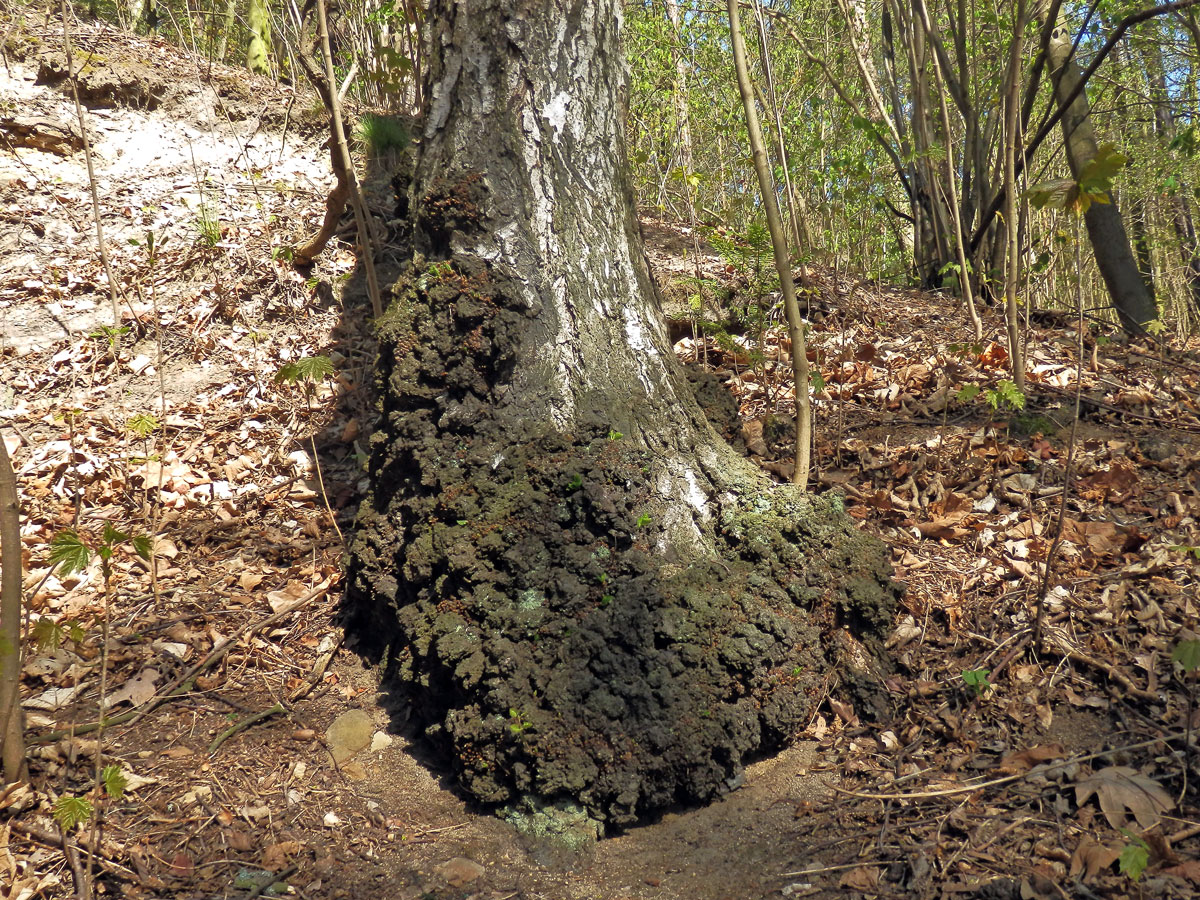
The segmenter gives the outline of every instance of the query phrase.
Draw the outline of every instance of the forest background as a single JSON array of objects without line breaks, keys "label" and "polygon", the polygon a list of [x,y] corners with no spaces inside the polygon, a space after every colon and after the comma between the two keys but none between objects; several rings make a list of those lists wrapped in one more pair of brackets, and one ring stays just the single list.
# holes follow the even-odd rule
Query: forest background
[{"label": "forest background", "polygon": [[[1138,337],[1157,363],[1152,392],[1140,393],[1137,374],[1113,403],[1146,416],[1164,395],[1187,406],[1161,370],[1196,328],[1200,275],[1194,224],[1200,36],[1191,4],[905,4],[742,4],[752,78],[802,295],[822,315],[830,311],[828,284],[850,276],[870,284],[927,287],[921,301],[945,319],[938,354],[986,369],[982,389],[962,390],[952,361],[939,361],[952,376],[934,416],[971,407],[1006,413],[1026,404],[1024,357],[1039,324],[1061,329],[1069,352],[1086,335],[1093,374],[1104,380],[1095,356],[1123,331]],[[679,228],[679,264],[659,274],[674,332],[730,361],[741,389],[765,381],[782,313],[741,100],[731,70],[728,19],[719,5],[666,2],[629,5],[624,29],[631,74],[628,147],[639,204],[648,217]],[[403,146],[420,107],[425,41],[420,3],[330,7],[333,90],[307,114],[321,114],[334,96],[349,107],[353,141],[373,152]],[[293,85],[306,78],[300,8],[262,3],[180,6],[149,2],[76,9],[135,34],[166,39],[215,64],[233,64]],[[1073,522],[1066,539],[1114,560],[1143,541],[1122,522],[1106,531]],[[932,540],[958,541],[966,513],[913,488],[912,509],[929,507]],[[1087,473],[1089,490],[1127,503],[1122,464],[1103,462]],[[879,290],[860,311],[886,335],[900,295]],[[991,690],[985,667],[969,666],[957,687],[974,700]],[[1062,364],[1039,359],[1030,369],[1042,387],[1066,386]],[[282,381],[313,385],[332,378],[321,362],[287,372]],[[1190,496],[1173,494],[1160,483],[1174,527],[1186,522]],[[1059,122],[1070,112],[1096,132],[1081,144],[1066,137]],[[1130,689],[1100,653],[1073,662]],[[902,413],[918,407],[904,391],[911,372],[890,369]],[[1017,505],[1029,473],[1002,472],[1011,493],[996,495]],[[200,213],[200,242],[222,243],[223,227]],[[1065,462],[1066,451],[1033,438],[1035,454]],[[822,394],[832,363],[818,355],[814,392]],[[1012,532],[1006,537],[1045,555],[1048,542]],[[752,448],[762,446],[768,415],[746,433]],[[893,488],[914,480],[902,464],[885,477]],[[876,503],[904,512],[903,486]],[[1169,544],[1171,560],[1189,559],[1193,541]],[[1190,641],[1174,628],[1165,655]],[[1015,657],[996,653],[991,666],[1001,670]],[[125,535],[105,535],[110,554]],[[1033,500],[1057,506],[1059,493]],[[1134,698],[1152,703],[1150,687]],[[1072,333],[1076,315],[1087,325]]]}]

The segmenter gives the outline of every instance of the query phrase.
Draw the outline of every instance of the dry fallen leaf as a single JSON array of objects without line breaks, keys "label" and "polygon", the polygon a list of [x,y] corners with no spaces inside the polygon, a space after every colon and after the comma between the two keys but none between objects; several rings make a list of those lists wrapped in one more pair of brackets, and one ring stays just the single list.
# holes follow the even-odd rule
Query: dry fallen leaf
[{"label": "dry fallen leaf", "polygon": [[262,855],[261,862],[263,867],[270,870],[279,870],[286,866],[290,858],[301,852],[301,844],[294,839],[273,844],[265,848]]},{"label": "dry fallen leaf", "polygon": [[846,873],[839,881],[839,887],[862,892],[873,892],[877,886],[879,878],[879,868],[861,866]]},{"label": "dry fallen leaf", "polygon": [[253,839],[249,833],[240,829],[231,829],[227,837],[230,848],[238,852],[249,852],[253,847]]},{"label": "dry fallen leaf", "polygon": [[1080,807],[1095,794],[1098,798],[1100,806],[1112,828],[1122,828],[1126,823],[1126,814],[1131,813],[1141,828],[1148,829],[1159,823],[1162,813],[1173,808],[1175,804],[1170,795],[1154,780],[1127,766],[1111,766],[1097,771],[1076,783],[1076,802]]},{"label": "dry fallen leaf", "polygon": [[1169,875],[1185,879],[1195,885],[1200,885],[1200,860],[1189,860],[1174,866],[1164,869],[1163,874]]},{"label": "dry fallen leaf", "polygon": [[49,711],[56,711],[68,705],[84,690],[85,685],[81,683],[70,687],[52,688],[35,697],[24,700],[21,705],[27,709],[39,709]]},{"label": "dry fallen leaf", "polygon": [[759,420],[753,420],[743,423],[741,430],[743,439],[749,452],[764,457],[770,453],[763,436],[763,422]]},{"label": "dry fallen leaf", "polygon": [[1053,759],[1061,758],[1066,755],[1066,751],[1062,744],[1055,743],[1046,745],[1039,745],[1005,755],[1000,762],[999,767],[1002,771],[1020,774],[1027,772],[1035,766]]},{"label": "dry fallen leaf", "polygon": [[156,692],[158,682],[161,676],[158,670],[151,667],[147,667],[128,680],[122,687],[108,696],[106,707],[111,707],[124,702],[128,702],[135,708],[140,707],[153,698]]},{"label": "dry fallen leaf", "polygon": [[1071,857],[1069,874],[1073,878],[1078,877],[1082,872],[1084,880],[1090,880],[1118,859],[1121,852],[1121,846],[1111,847],[1097,842],[1088,835],[1084,835]]}]

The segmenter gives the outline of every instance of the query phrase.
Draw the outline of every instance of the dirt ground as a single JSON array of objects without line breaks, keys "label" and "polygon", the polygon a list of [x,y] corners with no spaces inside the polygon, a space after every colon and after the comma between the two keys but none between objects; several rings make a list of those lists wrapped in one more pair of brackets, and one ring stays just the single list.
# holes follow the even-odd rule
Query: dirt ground
[{"label": "dirt ground", "polygon": [[[22,692],[31,744],[31,786],[0,786],[0,892],[7,900],[70,897],[90,868],[103,895],[250,898],[278,891],[304,898],[388,898],[746,900],[769,897],[1190,897],[1200,881],[1192,687],[1185,649],[1196,639],[1200,360],[1188,348],[1085,341],[1083,418],[1071,439],[1077,356],[1070,317],[1049,317],[1031,332],[1028,407],[1021,413],[985,402],[1004,376],[1005,353],[992,339],[975,348],[952,299],[812,273],[813,339],[826,388],[817,395],[819,485],[844,493],[850,514],[889,543],[907,597],[890,642],[897,659],[891,721],[863,721],[835,692],[787,751],[750,766],[743,787],[704,809],[680,809],[576,853],[522,837],[486,810],[468,806],[343,637],[336,621],[344,533],[351,527],[370,422],[371,330],[353,246],[338,239],[309,272],[292,267],[287,250],[316,229],[332,179],[312,96],[203,61],[165,43],[78,24],[74,52],[92,65],[81,78],[99,206],[123,333],[113,331],[112,299],[100,257],[79,122],[61,61],[62,29],[38,20],[8,23],[0,99],[0,431],[18,469],[29,618]],[[788,477],[787,430],[769,414],[790,404],[778,328],[767,328],[763,353],[733,328],[703,339],[678,320],[679,356],[716,370],[741,403],[746,450],[779,477]],[[681,226],[646,218],[647,251],[667,299],[686,309],[687,278],[699,271],[712,285],[711,305],[739,285],[735,267]],[[115,538],[109,593],[97,554],[104,525],[155,540],[152,564]],[[54,539],[73,528],[94,553],[83,570],[67,576],[50,564]],[[325,356],[334,370],[307,389],[276,377],[284,365]],[[372,210],[383,229],[394,229],[384,160],[372,160]],[[91,797],[94,822],[60,832],[54,813],[68,797]],[[126,780],[114,797],[95,790],[96,753]],[[112,724],[96,733],[102,668]],[[1032,634],[1048,554],[1041,647]],[[1056,531],[1068,458],[1072,459],[1064,526]],[[106,610],[110,635],[105,669],[100,651]],[[399,248],[389,243],[382,268],[396,265]]]}]

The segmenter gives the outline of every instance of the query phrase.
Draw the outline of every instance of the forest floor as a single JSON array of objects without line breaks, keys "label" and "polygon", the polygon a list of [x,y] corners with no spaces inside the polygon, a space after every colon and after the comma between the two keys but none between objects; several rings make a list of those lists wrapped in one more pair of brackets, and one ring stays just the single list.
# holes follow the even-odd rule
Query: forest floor
[{"label": "forest floor", "polygon": [[[74,51],[87,62],[84,99],[109,262],[120,290],[118,334],[92,219],[91,190],[57,28],[8,24],[0,94],[0,431],[18,469],[29,632],[22,690],[31,745],[31,786],[0,786],[0,894],[7,900],[70,897],[91,868],[105,896],[248,898],[282,889],[301,898],[751,900],[762,897],[1190,897],[1200,884],[1200,773],[1192,737],[1200,567],[1200,357],[1187,346],[1105,341],[1106,329],[1087,329],[1081,360],[1071,316],[1039,316],[1029,332],[1029,380],[1024,411],[1011,410],[1001,319],[985,309],[986,339],[977,345],[953,299],[811,271],[814,362],[825,383],[817,398],[817,489],[843,493],[850,515],[890,545],[906,598],[892,634],[894,719],[870,722],[831,698],[786,751],[750,766],[744,786],[708,808],[677,810],[574,854],[525,841],[500,820],[466,803],[412,735],[390,732],[376,676],[345,646],[336,619],[344,542],[363,483],[362,457],[371,425],[371,336],[361,277],[350,245],[337,240],[307,273],[291,266],[285,249],[316,229],[330,183],[322,120],[305,94],[205,62],[164,43],[81,25]],[[790,473],[786,423],[770,413],[791,403],[780,328],[768,321],[761,345],[736,332],[696,337],[680,322],[679,356],[719,371],[741,402],[744,449],[782,479]],[[670,303],[685,307],[698,268],[711,310],[744,301],[736,265],[676,224],[645,220],[649,256]],[[71,796],[91,796],[101,828],[68,829],[67,853],[52,812]],[[94,551],[82,570],[66,576],[50,560],[70,528]],[[286,365],[323,355],[334,367],[309,390],[276,377]],[[96,753],[123,772],[124,790],[94,791]],[[375,177],[374,209],[383,225],[391,215],[385,177]],[[133,550],[134,536],[153,538],[154,569]],[[1082,369],[1083,415],[1073,429],[1076,374]],[[113,725],[90,731],[104,696]],[[96,554],[110,525],[110,573]]]}]

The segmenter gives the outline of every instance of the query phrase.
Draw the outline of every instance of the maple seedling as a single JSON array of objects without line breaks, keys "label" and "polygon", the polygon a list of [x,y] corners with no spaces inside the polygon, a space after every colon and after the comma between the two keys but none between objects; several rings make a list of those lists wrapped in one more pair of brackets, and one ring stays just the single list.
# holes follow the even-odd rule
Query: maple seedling
[{"label": "maple seedling", "polygon": [[994,686],[988,679],[990,669],[964,669],[961,676],[964,683],[975,697],[980,697],[989,691],[994,690]]},{"label": "maple seedling", "polygon": [[1136,883],[1149,863],[1149,845],[1141,838],[1135,835],[1125,828],[1120,828],[1122,832],[1131,842],[1125,845],[1118,858],[1118,867],[1120,872]]}]

